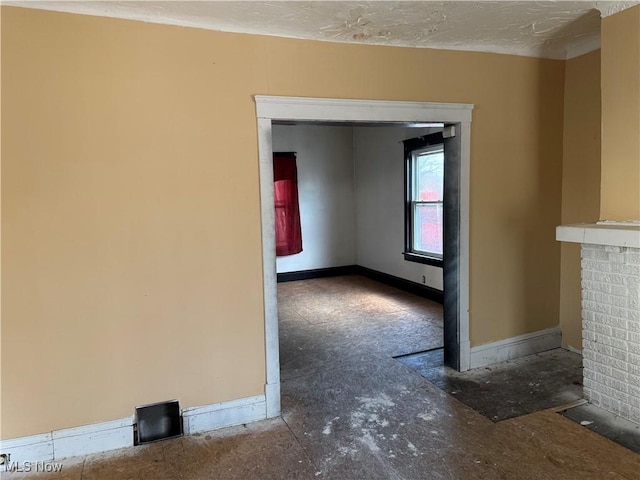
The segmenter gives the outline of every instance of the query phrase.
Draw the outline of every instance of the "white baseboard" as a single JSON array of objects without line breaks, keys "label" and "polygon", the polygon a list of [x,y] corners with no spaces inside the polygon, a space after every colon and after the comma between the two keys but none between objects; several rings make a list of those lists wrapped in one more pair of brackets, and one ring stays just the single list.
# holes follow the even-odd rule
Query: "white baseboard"
[{"label": "white baseboard", "polygon": [[183,410],[183,425],[185,434],[192,434],[262,420],[266,418],[266,402],[264,394],[258,396],[245,398],[227,402],[196,407],[187,408]]},{"label": "white baseboard", "polygon": [[266,418],[274,418],[280,416],[281,412],[281,401],[280,382],[278,378],[278,382],[265,385],[266,409]]},{"label": "white baseboard", "polygon": [[53,431],[48,433],[5,440],[0,440],[0,453],[10,454],[10,462],[23,462],[51,461],[69,457],[79,456],[133,446],[133,417],[118,420]]},{"label": "white baseboard", "polygon": [[133,417],[123,419],[61,430],[52,432],[54,455],[55,460],[63,458],[85,455],[133,446]]},{"label": "white baseboard", "polygon": [[467,341],[461,341],[459,345],[460,359],[460,371],[463,372],[467,371],[471,368],[471,350],[470,343],[467,339]]},{"label": "white baseboard", "polygon": [[54,457],[54,451],[53,446],[52,433],[41,434],[5,440],[0,440],[0,453],[10,455],[9,462],[17,462],[21,464],[26,461],[37,462],[43,462],[52,461]]},{"label": "white baseboard", "polygon": [[[49,462],[65,458],[104,452],[133,446],[134,438],[133,427],[134,421],[133,417],[123,419],[58,430],[43,434],[4,440],[0,440],[0,453],[10,455],[9,462]],[[203,406],[182,409],[184,430],[185,435],[262,420],[266,418],[266,401],[263,395]]]},{"label": "white baseboard", "polygon": [[549,350],[560,347],[562,336],[559,326],[535,332],[522,335],[499,341],[481,345],[471,348],[470,359],[470,368],[477,368]]}]

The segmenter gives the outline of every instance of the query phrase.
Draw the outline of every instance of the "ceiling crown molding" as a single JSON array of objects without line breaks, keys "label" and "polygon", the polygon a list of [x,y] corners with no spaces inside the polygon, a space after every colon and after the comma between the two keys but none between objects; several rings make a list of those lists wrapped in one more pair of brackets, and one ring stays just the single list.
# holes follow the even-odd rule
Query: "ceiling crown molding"
[{"label": "ceiling crown molding", "polygon": [[613,15],[636,5],[640,4],[640,1],[596,1],[596,7],[601,13],[601,17],[604,18]]}]

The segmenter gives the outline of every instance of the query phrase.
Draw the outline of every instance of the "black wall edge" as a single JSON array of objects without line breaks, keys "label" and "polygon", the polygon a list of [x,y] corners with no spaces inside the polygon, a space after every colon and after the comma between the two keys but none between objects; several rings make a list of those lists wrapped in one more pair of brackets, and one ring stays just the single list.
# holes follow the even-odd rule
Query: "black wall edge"
[{"label": "black wall edge", "polygon": [[350,265],[348,266],[342,266],[308,270],[283,273],[277,273],[277,282],[281,283],[293,281],[304,280],[336,276],[351,275],[356,274],[356,265]]},{"label": "black wall edge", "polygon": [[355,273],[367,277],[371,279],[394,287],[399,289],[428,299],[436,302],[442,304],[444,299],[443,291],[398,277],[357,265],[358,266],[354,266]]},{"label": "black wall edge", "polygon": [[436,302],[442,304],[444,300],[443,291],[378,271],[357,265],[352,265],[348,266],[343,266],[301,271],[282,273],[277,273],[277,282],[282,283],[286,282],[336,276],[351,275],[357,274],[419,296]]}]

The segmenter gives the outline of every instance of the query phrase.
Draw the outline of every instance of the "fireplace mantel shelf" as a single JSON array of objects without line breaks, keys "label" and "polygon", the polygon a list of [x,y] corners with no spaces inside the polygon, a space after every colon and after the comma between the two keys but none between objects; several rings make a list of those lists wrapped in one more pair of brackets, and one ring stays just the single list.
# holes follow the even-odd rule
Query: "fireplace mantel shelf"
[{"label": "fireplace mantel shelf", "polygon": [[556,227],[556,240],[566,242],[585,244],[602,245],[635,248],[640,248],[640,222],[615,222],[604,221],[596,223],[590,223],[563,225]]}]

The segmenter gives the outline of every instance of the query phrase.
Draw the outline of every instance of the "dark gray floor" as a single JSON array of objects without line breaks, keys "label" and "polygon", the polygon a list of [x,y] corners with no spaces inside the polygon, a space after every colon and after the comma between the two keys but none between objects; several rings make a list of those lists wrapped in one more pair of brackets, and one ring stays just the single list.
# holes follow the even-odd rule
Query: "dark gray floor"
[{"label": "dark gray floor", "polygon": [[433,351],[396,358],[400,362],[416,371],[430,382],[491,420],[496,422],[567,404],[582,398],[582,356],[561,349],[557,349],[462,373],[443,366],[443,349],[438,349]]},{"label": "dark gray floor", "polygon": [[640,453],[640,425],[632,423],[602,409],[590,404],[585,404],[559,412],[564,416],[588,429],[623,446],[636,453]]}]

